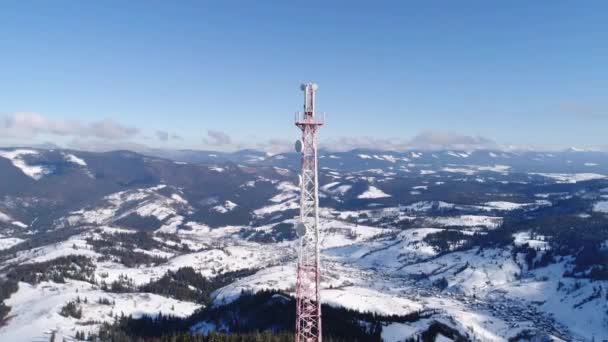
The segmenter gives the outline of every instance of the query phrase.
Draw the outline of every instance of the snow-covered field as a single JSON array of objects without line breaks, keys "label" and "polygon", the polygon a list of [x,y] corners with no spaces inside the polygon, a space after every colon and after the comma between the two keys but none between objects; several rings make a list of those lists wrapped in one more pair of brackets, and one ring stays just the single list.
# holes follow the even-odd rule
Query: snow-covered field
[{"label": "snow-covered field", "polygon": [[[320,186],[320,194],[334,199],[342,205],[345,197],[355,198],[360,207],[321,207],[322,299],[325,304],[387,315],[404,315],[421,310],[432,310],[432,317],[411,323],[391,323],[384,326],[382,334],[385,341],[399,341],[423,331],[436,320],[480,341],[505,341],[526,329],[539,330],[559,340],[599,340],[608,336],[608,282],[564,277],[573,261],[562,256],[549,266],[533,268],[526,264],[524,255],[514,252],[527,245],[537,251],[536,260],[551,248],[549,237],[522,230],[514,233],[512,244],[504,248],[462,248],[461,237],[446,251],[432,244],[432,237],[455,231],[468,236],[500,232],[508,215],[550,208],[555,201],[571,195],[547,186],[527,197],[489,196],[460,202],[458,195],[444,201],[424,196],[448,180],[433,179],[444,173],[455,178],[500,177],[510,169],[503,165],[484,166],[466,165],[441,168],[440,172],[422,169],[416,176],[434,177],[407,183],[404,193],[417,196],[403,203],[378,204],[399,199],[400,194],[383,185],[398,170],[364,170],[365,176],[330,174],[332,181]],[[271,234],[278,226],[293,226],[294,218],[281,215],[299,207],[299,188],[287,179],[289,172],[276,170],[284,179],[271,181],[270,195],[250,210],[251,224],[214,226],[204,220],[208,212],[224,218],[248,207],[244,197],[216,200],[201,214],[182,188],[163,185],[125,190],[102,197],[97,204],[71,209],[69,214],[56,221],[56,231],[78,227],[78,233],[64,240],[17,252],[0,265],[0,271],[9,265],[37,263],[68,255],[82,255],[95,260],[95,283],[68,280],[62,284],[47,281],[34,285],[19,283],[19,290],[5,302],[12,308],[6,324],[0,328],[0,341],[47,341],[54,330],[58,339],[72,340],[76,331],[94,331],[101,322],[112,321],[116,314],[138,315],[159,313],[188,316],[200,305],[146,293],[112,293],[101,291],[101,280],[107,283],[126,277],[140,286],[183,267],[191,267],[206,278],[241,270],[254,270],[253,274],[241,278],[213,293],[214,306],[231,302],[244,292],[277,289],[294,295],[296,242],[287,238],[260,242],[247,233]],[[90,240],[118,233],[133,234],[137,229],[121,226],[118,221],[131,215],[159,220],[161,226],[151,232],[161,247],[134,249],[139,253],[167,258],[158,264],[129,267],[96,251]],[[25,161],[34,151],[20,150],[0,154],[35,180],[46,174]],[[535,174],[561,186],[605,177],[598,174]],[[608,210],[605,192],[600,191],[581,215],[602,217]],[[82,319],[68,318],[58,315],[61,307],[78,297],[85,299]],[[407,161],[390,154],[359,154],[358,159],[385,161],[392,164]],[[0,212],[1,228],[29,227],[13,218],[20,215]],[[0,235],[0,251],[19,244],[30,237]],[[65,159],[79,167],[87,167],[87,161],[67,153]],[[367,182],[367,187],[359,188],[350,181],[355,178]],[[470,154],[453,152],[451,158],[470,159]],[[257,181],[247,181],[240,189],[255,189]],[[228,173],[228,168],[212,166],[213,173]],[[96,303],[100,297],[112,300],[112,306]],[[412,152],[408,157],[419,160],[424,154]]]},{"label": "snow-covered field", "polygon": [[[26,283],[20,283],[18,292],[12,295],[5,303],[12,308],[7,324],[0,328],[0,341],[49,341],[52,332],[56,332],[56,340],[72,339],[77,331],[96,332],[98,322],[103,321],[112,322],[116,315],[132,315],[136,317],[144,315],[156,315],[160,313],[178,316],[187,316],[200,306],[193,303],[176,300],[152,294],[132,293],[123,294],[109,293],[100,290],[97,286],[78,281],[69,281],[63,284],[43,282],[34,286]],[[82,318],[65,317],[59,314],[62,307],[69,301],[73,301],[81,298],[81,305],[83,314]],[[100,298],[108,299],[113,304],[105,305],[97,303]]]}]

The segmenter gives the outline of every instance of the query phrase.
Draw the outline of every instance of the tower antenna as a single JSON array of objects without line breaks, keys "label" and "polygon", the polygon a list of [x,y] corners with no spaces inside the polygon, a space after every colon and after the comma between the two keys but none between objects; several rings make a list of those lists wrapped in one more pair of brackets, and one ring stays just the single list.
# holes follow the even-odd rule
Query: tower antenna
[{"label": "tower antenna", "polygon": [[300,215],[295,228],[299,238],[296,291],[296,329],[295,342],[322,342],[320,286],[319,226],[318,176],[317,141],[316,133],[323,124],[323,120],[318,120],[315,116],[315,98],[318,87],[316,83],[303,83],[300,88],[304,91],[304,111],[296,113],[295,124],[302,132],[302,138],[296,142],[296,151],[301,154],[301,160],[302,166],[300,178],[301,195],[300,202]]}]

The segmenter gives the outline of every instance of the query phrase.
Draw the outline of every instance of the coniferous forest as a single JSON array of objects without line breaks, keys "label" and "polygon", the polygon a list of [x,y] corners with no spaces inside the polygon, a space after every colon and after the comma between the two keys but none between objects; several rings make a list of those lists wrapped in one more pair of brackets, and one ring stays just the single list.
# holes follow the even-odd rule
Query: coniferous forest
[{"label": "coniferous forest", "polygon": [[[295,320],[295,300],[277,291],[264,291],[256,294],[243,294],[236,300],[230,304],[203,309],[186,318],[179,318],[163,315],[152,317],[147,316],[137,319],[127,316],[116,317],[113,324],[103,324],[96,334],[77,334],[82,340],[122,342],[167,342],[171,341],[196,342],[206,341],[272,342],[293,341],[293,327]],[[383,325],[396,322],[413,322],[433,316],[434,311],[420,311],[404,316],[385,316],[372,313],[363,313],[351,310],[323,305],[323,332],[324,340],[333,342],[380,341]],[[438,332],[459,341],[467,340],[455,330],[435,321],[420,337],[422,341],[433,341]],[[217,332],[201,333],[201,322],[221,328]]]}]

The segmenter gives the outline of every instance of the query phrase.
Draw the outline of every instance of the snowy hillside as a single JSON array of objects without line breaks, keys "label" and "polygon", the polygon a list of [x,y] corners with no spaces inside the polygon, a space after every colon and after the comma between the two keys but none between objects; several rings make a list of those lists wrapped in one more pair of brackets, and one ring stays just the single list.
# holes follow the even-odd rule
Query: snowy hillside
[{"label": "snowy hillside", "polygon": [[[361,316],[356,320],[361,327],[376,324],[384,341],[402,341],[435,332],[436,340],[506,341],[539,338],[567,341],[608,340],[608,181],[600,165],[608,165],[608,160],[595,154],[564,152],[568,158],[595,169],[584,172],[552,162],[535,170],[535,162],[522,163],[533,155],[477,151],[403,152],[354,151],[342,153],[323,153],[320,163],[321,233],[323,303],[332,308],[377,313],[375,317]],[[291,155],[217,154],[213,163],[204,158],[175,161],[125,152],[101,154],[59,150],[5,149],[0,150],[0,204],[0,341],[48,341],[52,335],[58,340],[73,341],[85,334],[96,334],[103,322],[113,323],[117,316],[173,315],[194,331],[228,331],[236,329],[221,312],[234,309],[245,296],[277,291],[269,305],[279,305],[294,296],[296,236],[293,227],[299,204],[299,192]],[[534,157],[549,161],[557,157],[535,153]]]}]

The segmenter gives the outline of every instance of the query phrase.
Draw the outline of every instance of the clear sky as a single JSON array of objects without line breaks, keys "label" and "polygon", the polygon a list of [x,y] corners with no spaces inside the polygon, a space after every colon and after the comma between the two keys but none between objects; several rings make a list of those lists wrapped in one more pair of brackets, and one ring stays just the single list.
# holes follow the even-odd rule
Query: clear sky
[{"label": "clear sky", "polygon": [[321,139],[333,146],[410,146],[435,142],[511,145],[556,150],[572,146],[589,148],[608,147],[608,1],[255,1],[42,1],[4,0],[0,5],[0,145],[51,142],[82,148],[98,144],[119,145],[138,144],[166,148],[226,149],[290,145],[298,133],[292,123],[293,113],[302,107],[300,82],[312,80],[319,84],[318,109],[328,113]]}]

